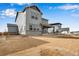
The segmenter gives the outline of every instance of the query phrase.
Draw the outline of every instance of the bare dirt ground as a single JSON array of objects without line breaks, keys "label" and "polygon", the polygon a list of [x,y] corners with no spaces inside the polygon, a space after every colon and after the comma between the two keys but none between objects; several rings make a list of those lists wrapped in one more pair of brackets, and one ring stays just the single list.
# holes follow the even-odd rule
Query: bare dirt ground
[{"label": "bare dirt ground", "polygon": [[[79,56],[79,39],[77,38],[65,38],[67,37],[63,38],[54,37],[50,36],[51,37],[47,36],[8,36],[7,39],[0,42],[0,55],[15,56],[41,56],[39,55],[44,56],[45,55],[50,56],[54,56],[52,55],[60,56],[58,55],[63,56],[73,56],[71,55],[75,56]],[[3,36],[3,38],[1,35],[0,40],[3,39],[7,38]]]},{"label": "bare dirt ground", "polygon": [[33,38],[26,37],[22,36],[24,37],[20,36],[13,36],[9,37],[8,35],[7,40],[4,40],[6,37],[2,36],[4,37],[0,38],[1,39],[4,41],[1,41],[0,44],[0,55],[6,55],[11,53],[15,53],[15,52],[27,49],[34,47],[36,47],[43,44],[48,43],[48,42],[40,40],[33,39]]}]

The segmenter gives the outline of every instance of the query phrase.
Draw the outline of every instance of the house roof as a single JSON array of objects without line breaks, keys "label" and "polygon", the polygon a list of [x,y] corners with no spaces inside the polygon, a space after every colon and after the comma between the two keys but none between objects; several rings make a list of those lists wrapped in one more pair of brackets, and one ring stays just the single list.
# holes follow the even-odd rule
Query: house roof
[{"label": "house roof", "polygon": [[16,22],[18,16],[18,12],[16,13],[15,22]]},{"label": "house roof", "polygon": [[49,24],[52,25],[63,25],[60,23],[51,23],[53,24]]},{"label": "house roof", "polygon": [[15,24],[7,24],[8,27],[17,27],[17,25]]},{"label": "house roof", "polygon": [[18,16],[19,13],[25,13],[23,12],[17,12],[16,14],[15,21],[15,23]]},{"label": "house roof", "polygon": [[43,14],[37,6],[33,5],[34,6],[29,6],[24,8],[23,13],[26,9],[31,8],[38,11],[42,14]]},{"label": "house roof", "polygon": [[41,19],[44,20],[49,21],[47,19],[43,18]]},{"label": "house roof", "polygon": [[41,26],[45,28],[50,28],[52,27],[48,24],[46,24],[40,23]]}]

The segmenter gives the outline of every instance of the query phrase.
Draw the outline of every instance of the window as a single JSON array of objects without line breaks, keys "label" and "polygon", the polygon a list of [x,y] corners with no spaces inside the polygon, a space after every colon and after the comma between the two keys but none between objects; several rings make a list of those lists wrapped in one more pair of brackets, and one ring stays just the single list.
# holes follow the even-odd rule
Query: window
[{"label": "window", "polygon": [[36,19],[37,21],[38,17],[32,16],[31,16],[32,19]]},{"label": "window", "polygon": [[32,30],[32,25],[31,26],[30,24],[29,29]]},{"label": "window", "polygon": [[32,16],[33,19],[36,17]]},{"label": "window", "polygon": [[33,12],[31,15],[31,19],[32,18],[37,20],[38,19],[37,15]]},{"label": "window", "polygon": [[39,28],[37,28],[37,31],[39,31]]},{"label": "window", "polygon": [[29,29],[32,30],[32,28]]}]

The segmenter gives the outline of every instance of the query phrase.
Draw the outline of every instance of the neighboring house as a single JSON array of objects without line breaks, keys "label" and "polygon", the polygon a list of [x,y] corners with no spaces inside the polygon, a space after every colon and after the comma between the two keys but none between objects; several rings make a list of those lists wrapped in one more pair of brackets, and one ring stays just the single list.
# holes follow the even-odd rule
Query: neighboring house
[{"label": "neighboring house", "polygon": [[73,34],[78,34],[79,36],[79,31],[73,31],[69,33]]},{"label": "neighboring house", "polygon": [[49,25],[51,25],[51,28],[48,29],[50,29],[50,33],[57,34],[69,34],[69,28],[68,27],[66,28],[62,28],[62,24],[60,23],[54,23]]},{"label": "neighboring house", "polygon": [[[23,11],[19,12],[18,11],[16,17],[15,21],[17,26],[18,26],[18,30],[15,30],[16,33],[18,31],[19,34],[30,35],[39,35],[43,33],[48,33],[48,29],[50,26],[48,24],[48,20],[43,18],[42,19],[42,14],[43,14],[37,6],[28,6],[30,7],[25,7]],[[9,27],[8,29],[8,33],[10,29],[13,33],[13,29],[12,31]],[[13,27],[12,26],[12,28],[13,28]]]},{"label": "neighboring house", "polygon": [[15,24],[7,24],[8,32],[11,34],[18,34],[18,26]]},{"label": "neighboring house", "polygon": [[69,34],[69,28],[68,27],[66,28],[61,28],[61,33],[65,34]]},{"label": "neighboring house", "polygon": [[48,29],[51,29],[51,33],[61,33],[61,25],[63,24],[59,23],[54,23],[50,24],[51,26],[52,27]]}]

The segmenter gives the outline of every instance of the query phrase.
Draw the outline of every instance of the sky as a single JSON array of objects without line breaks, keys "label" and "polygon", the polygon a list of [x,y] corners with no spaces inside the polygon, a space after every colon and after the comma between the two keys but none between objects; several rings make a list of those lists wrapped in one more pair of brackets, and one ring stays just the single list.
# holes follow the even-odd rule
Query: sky
[{"label": "sky", "polygon": [[69,27],[70,29],[70,31],[79,31],[79,3],[34,3],[30,4],[26,3],[0,3],[0,32],[3,32],[7,30],[5,29],[8,22],[9,23],[13,23],[14,25],[15,21],[16,13],[23,10],[24,8],[30,5],[35,5],[40,9],[43,14],[42,17],[48,19],[48,22],[51,23],[62,23],[62,27]]}]

